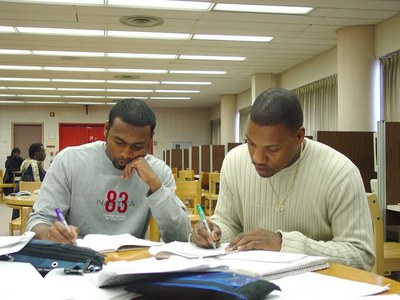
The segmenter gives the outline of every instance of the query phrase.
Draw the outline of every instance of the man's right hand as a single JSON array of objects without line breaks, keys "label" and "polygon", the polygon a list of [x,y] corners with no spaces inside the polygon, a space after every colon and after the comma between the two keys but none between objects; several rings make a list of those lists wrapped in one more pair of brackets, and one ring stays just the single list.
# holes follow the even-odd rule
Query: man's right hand
[{"label": "man's right hand", "polygon": [[44,224],[39,224],[34,226],[32,230],[36,233],[36,238],[41,239],[51,240],[57,242],[71,244],[76,244],[76,240],[79,232],[79,228],[75,226],[69,225],[70,232],[65,226],[62,222],[57,221],[51,226]]},{"label": "man's right hand", "polygon": [[212,242],[215,242],[218,248],[220,246],[221,232],[220,228],[215,224],[210,221],[207,220],[211,233],[211,235],[209,235],[205,226],[203,222],[201,221],[194,225],[192,232],[191,239],[192,240],[188,242],[192,242],[194,243],[198,246],[204,248],[212,248]]}]

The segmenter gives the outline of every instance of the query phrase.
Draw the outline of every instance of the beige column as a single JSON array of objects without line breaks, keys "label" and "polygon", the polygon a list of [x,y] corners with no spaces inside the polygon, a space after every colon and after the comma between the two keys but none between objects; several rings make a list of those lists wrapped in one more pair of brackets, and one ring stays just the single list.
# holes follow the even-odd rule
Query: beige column
[{"label": "beige column", "polygon": [[251,88],[251,103],[255,103],[254,102],[258,95],[262,93],[264,91],[269,88],[276,87],[278,86],[276,76],[269,74],[257,73],[252,75],[251,80],[252,85]]},{"label": "beige column", "polygon": [[225,145],[229,142],[235,142],[235,128],[237,100],[237,95],[223,95],[221,98],[221,145]]},{"label": "beige column", "polygon": [[338,93],[338,130],[347,131],[372,131],[374,127],[371,120],[374,120],[373,103],[373,67],[375,58],[374,51],[374,30],[373,26],[367,25],[361,26],[353,26],[340,29],[337,33]]}]

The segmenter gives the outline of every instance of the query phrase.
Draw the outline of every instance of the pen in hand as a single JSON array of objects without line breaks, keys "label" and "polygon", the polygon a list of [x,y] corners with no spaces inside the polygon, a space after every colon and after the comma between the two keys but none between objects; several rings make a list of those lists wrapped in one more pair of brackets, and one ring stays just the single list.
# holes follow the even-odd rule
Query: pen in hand
[{"label": "pen in hand", "polygon": [[70,230],[69,226],[61,212],[62,211],[58,208],[55,209],[55,210],[57,217],[57,218],[60,222],[64,224],[64,226],[69,230],[67,231],[71,232],[71,228]]},{"label": "pen in hand", "polygon": [[[210,238],[211,238],[211,231],[208,224],[203,210],[201,204],[197,204],[197,207],[200,217],[201,220],[204,224]],[[214,240],[211,244],[212,245],[215,250],[216,248],[216,244]]]},{"label": "pen in hand", "polygon": [[[59,208],[56,208],[55,210],[57,218],[60,222],[64,224],[64,226],[69,230],[67,231],[72,232],[70,228],[61,211]],[[75,243],[74,243],[75,245],[77,244]]]}]

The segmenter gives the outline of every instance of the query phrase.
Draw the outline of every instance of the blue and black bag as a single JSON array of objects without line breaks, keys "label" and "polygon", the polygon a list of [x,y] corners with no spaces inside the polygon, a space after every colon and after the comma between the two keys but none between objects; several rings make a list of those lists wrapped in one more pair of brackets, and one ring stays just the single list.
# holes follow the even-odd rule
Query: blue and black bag
[{"label": "blue and black bag", "polygon": [[0,257],[0,260],[3,260],[19,262],[24,262],[32,264],[41,274],[43,276],[53,269],[58,268],[64,268],[66,273],[87,273],[101,270],[104,262],[104,255],[94,250],[89,248],[54,242],[53,241],[32,239],[19,251]]}]

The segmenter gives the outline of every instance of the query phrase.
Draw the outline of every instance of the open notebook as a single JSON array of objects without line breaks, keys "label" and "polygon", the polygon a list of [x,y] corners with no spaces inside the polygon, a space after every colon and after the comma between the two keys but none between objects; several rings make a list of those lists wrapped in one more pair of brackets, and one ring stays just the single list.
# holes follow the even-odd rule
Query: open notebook
[{"label": "open notebook", "polygon": [[310,256],[303,254],[258,250],[244,251],[226,252],[225,249],[228,244],[222,244],[218,249],[206,249],[198,247],[194,243],[176,242],[150,247],[149,253],[159,259],[167,259],[173,256],[181,256],[189,259],[198,258],[205,258],[209,261],[214,260],[218,260],[221,264],[238,273],[262,278],[268,280],[280,278],[291,275],[328,268],[329,266],[327,258],[318,256]]}]

